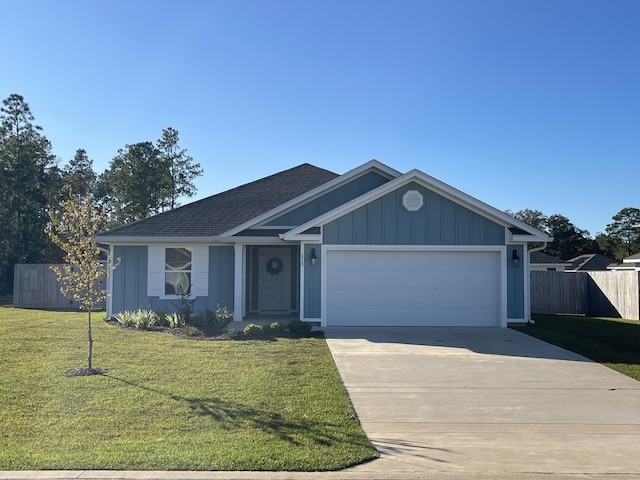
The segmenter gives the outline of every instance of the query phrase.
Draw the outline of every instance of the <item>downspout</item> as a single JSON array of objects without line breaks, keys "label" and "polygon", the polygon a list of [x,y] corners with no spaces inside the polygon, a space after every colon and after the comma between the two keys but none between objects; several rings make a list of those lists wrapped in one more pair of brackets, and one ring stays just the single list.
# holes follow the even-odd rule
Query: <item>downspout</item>
[{"label": "downspout", "polygon": [[[528,275],[530,276],[531,254],[531,253],[541,251],[548,247],[548,242],[543,242],[542,246],[534,248],[527,250],[528,258],[528,264],[527,266],[529,269]],[[535,322],[531,317],[531,300],[529,297],[529,302],[528,323],[529,323],[533,325]],[[551,241],[554,239],[552,238],[549,240]],[[530,290],[530,285],[529,288]]]}]

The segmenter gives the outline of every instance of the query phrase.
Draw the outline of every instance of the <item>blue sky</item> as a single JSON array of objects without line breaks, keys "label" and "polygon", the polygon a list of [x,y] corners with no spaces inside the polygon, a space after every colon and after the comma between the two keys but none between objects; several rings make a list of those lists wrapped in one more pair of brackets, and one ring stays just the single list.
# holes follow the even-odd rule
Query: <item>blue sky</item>
[{"label": "blue sky", "polygon": [[635,0],[427,0],[367,1],[299,0],[161,1],[132,0],[72,1],[0,0],[1,99],[15,92],[24,96],[63,165],[79,147],[86,149],[99,173],[124,145],[159,138],[163,128],[171,126],[180,132],[181,144],[206,171],[198,181],[198,199],[306,162],[340,173],[375,158],[402,172],[417,168],[500,209],[536,208],[547,214],[560,213],[593,234],[604,230],[613,215],[626,206],[640,207],[637,183],[640,170],[640,3]]}]

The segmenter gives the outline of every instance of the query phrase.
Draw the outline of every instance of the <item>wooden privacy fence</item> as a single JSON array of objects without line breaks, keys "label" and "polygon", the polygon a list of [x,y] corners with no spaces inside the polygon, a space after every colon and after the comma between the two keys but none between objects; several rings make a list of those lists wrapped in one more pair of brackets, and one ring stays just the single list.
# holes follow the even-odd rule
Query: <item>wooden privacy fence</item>
[{"label": "wooden privacy fence", "polygon": [[[60,286],[57,280],[56,274],[50,268],[51,264],[16,264],[14,271],[14,281],[13,304],[15,308],[54,309],[77,309],[78,305],[65,297],[60,292]],[[104,303],[98,308],[104,308]]]},{"label": "wooden privacy fence", "polygon": [[531,313],[570,314],[581,314],[593,316],[619,317],[634,320],[640,320],[640,289],[639,272],[633,271],[558,272],[550,271],[532,271],[530,284],[531,290]]}]

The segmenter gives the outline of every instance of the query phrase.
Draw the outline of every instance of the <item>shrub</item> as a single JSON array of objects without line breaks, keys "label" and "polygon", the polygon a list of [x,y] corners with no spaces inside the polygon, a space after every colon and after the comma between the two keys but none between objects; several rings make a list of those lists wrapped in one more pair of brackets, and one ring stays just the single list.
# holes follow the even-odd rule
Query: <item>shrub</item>
[{"label": "shrub", "polygon": [[139,309],[133,313],[133,327],[140,329],[147,329],[153,326],[158,322],[158,318],[155,312],[151,310],[145,310]]},{"label": "shrub", "polygon": [[167,313],[164,311],[159,309],[154,311],[157,317],[157,320],[156,325],[160,327],[168,326],[168,321],[167,323],[166,317]]},{"label": "shrub", "polygon": [[184,335],[194,337],[203,335],[203,331],[196,327],[191,325],[186,325],[182,330],[182,331]]},{"label": "shrub", "polygon": [[180,318],[180,326],[185,326],[191,316],[192,306],[196,299],[191,297],[191,289],[184,291],[179,287],[177,294],[178,293],[176,301],[172,302],[173,305],[177,307],[177,311]]},{"label": "shrub", "polygon": [[214,313],[214,322],[216,329],[220,331],[224,331],[228,325],[233,319],[233,312],[228,310],[226,306],[221,307],[218,303],[216,310]]},{"label": "shrub", "polygon": [[273,334],[280,333],[284,332],[287,328],[286,324],[282,322],[274,322],[270,324],[269,324],[267,328],[268,328],[269,332]]},{"label": "shrub", "polygon": [[165,319],[167,323],[170,328],[177,328],[182,326],[183,325],[181,315],[176,312],[172,312],[174,313],[167,314],[165,315]]},{"label": "shrub", "polygon": [[189,318],[188,323],[196,327],[205,328],[212,324],[214,319],[215,313],[209,309],[205,309],[204,311],[201,311],[193,317]]},{"label": "shrub", "polygon": [[309,323],[297,319],[293,320],[287,324],[287,327],[290,332],[294,334],[303,336],[308,334],[312,330],[312,325]]},{"label": "shrub", "polygon": [[126,310],[128,311],[123,311],[118,313],[115,317],[119,324],[120,324],[126,327],[130,327],[134,326],[134,314],[133,312]]},{"label": "shrub", "polygon": [[223,332],[226,328],[233,318],[233,312],[230,312],[226,307],[222,307],[218,304],[215,311],[211,311],[210,308],[200,312],[188,321],[189,324],[202,328],[211,329],[217,332]]},{"label": "shrub", "polygon": [[264,329],[260,326],[252,323],[247,325],[246,326],[243,331],[244,335],[249,336],[258,336],[262,334]]}]

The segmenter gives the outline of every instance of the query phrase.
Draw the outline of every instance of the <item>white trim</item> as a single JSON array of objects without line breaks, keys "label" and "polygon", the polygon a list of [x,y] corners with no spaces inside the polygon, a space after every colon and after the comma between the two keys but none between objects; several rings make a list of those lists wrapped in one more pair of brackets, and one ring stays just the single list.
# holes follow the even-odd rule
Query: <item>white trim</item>
[{"label": "white trim", "polygon": [[507,278],[507,245],[463,245],[429,245],[425,246],[421,245],[342,245],[326,244],[321,247],[323,261],[321,263],[321,314],[320,321],[322,327],[327,327],[327,320],[326,316],[327,308],[327,280],[328,252],[333,251],[395,251],[399,252],[414,251],[437,252],[496,252],[500,254],[500,270],[499,315],[499,323],[501,327],[506,327],[508,322],[507,315],[507,287],[508,283]]},{"label": "white trim", "polygon": [[108,269],[109,273],[107,281],[107,287],[106,310],[106,316],[111,317],[113,313],[113,275],[114,251],[115,246],[111,245],[109,247],[109,258]]},{"label": "white trim", "polygon": [[113,245],[122,245],[124,246],[160,244],[205,244],[223,242],[229,242],[229,239],[218,240],[218,237],[183,237],[173,236],[169,237],[153,236],[106,236],[97,238],[98,243]]},{"label": "white trim", "polygon": [[306,320],[304,312],[305,293],[305,248],[306,242],[301,242],[299,246],[299,283],[299,320]]},{"label": "white trim", "polygon": [[392,191],[412,182],[416,182],[442,196],[459,204],[472,211],[506,227],[513,226],[521,229],[531,234],[527,241],[534,242],[549,241],[549,236],[503,212],[418,170],[415,169],[386,183],[350,201],[291,230],[283,235],[284,240],[297,240],[300,234],[310,228],[324,225],[358,208],[379,198]]},{"label": "white trim", "polygon": [[284,214],[288,210],[295,208],[302,204],[311,200],[315,197],[337,188],[348,181],[369,171],[376,169],[391,178],[401,177],[401,173],[382,163],[376,160],[371,160],[321,185],[254,218],[219,235],[224,238],[232,236],[261,223],[267,222],[277,216]]},{"label": "white trim", "polygon": [[245,259],[245,252],[246,250],[242,244],[234,244],[234,312],[233,321],[242,321],[245,314],[244,309],[244,299],[245,271],[244,267]]},{"label": "white trim", "polygon": [[165,271],[164,260],[165,253],[167,248],[186,248],[190,250],[192,255],[191,278],[191,283],[193,287],[191,298],[202,297],[207,297],[209,293],[208,283],[209,277],[209,244],[201,244],[170,243],[166,244],[156,244],[148,245],[147,278],[147,296],[159,298],[161,300],[174,300],[179,297],[176,295],[166,295],[164,288]]}]

